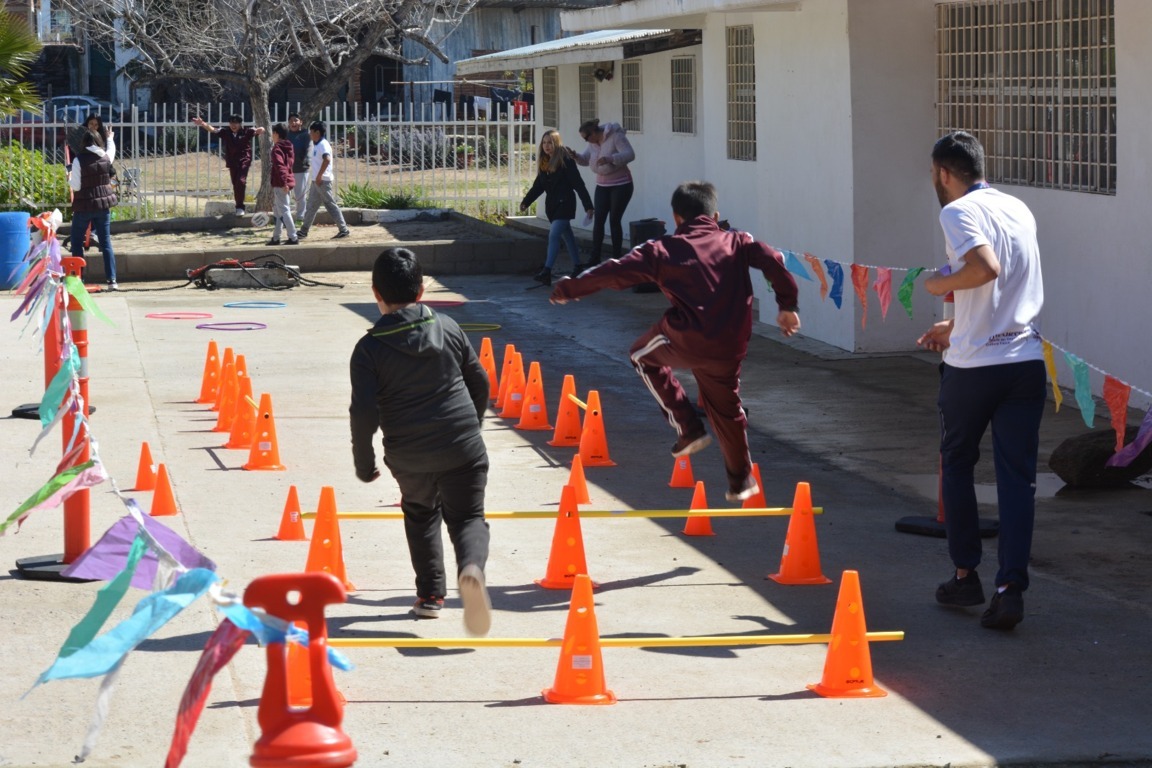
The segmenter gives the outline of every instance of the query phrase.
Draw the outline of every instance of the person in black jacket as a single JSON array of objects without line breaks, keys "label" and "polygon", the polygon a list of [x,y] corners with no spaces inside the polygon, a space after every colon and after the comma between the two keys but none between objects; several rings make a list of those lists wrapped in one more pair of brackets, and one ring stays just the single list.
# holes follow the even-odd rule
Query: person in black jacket
[{"label": "person in black jacket", "polygon": [[350,422],[355,473],[361,481],[372,482],[379,477],[372,440],[378,428],[383,432],[384,461],[399,487],[410,556],[416,576],[417,599],[411,611],[416,617],[437,618],[443,606],[446,584],[440,524],[443,519],[455,550],[465,629],[473,635],[486,635],[491,622],[484,570],[489,552],[489,528],[484,516],[484,499],[489,463],[480,427],[489,399],[489,380],[470,342],[456,322],[418,302],[423,294],[422,270],[411,250],[393,247],[378,255],[372,273],[373,293],[382,316],[356,346],[350,360],[351,389]]},{"label": "person in black jacket", "polygon": [[551,285],[552,271],[563,238],[573,262],[572,276],[579,274],[584,269],[579,262],[579,251],[571,225],[576,211],[576,198],[578,194],[588,217],[592,216],[594,212],[592,200],[575,161],[570,159],[558,131],[549,129],[542,135],[538,157],[538,174],[519,207],[522,213],[542,194],[546,195],[545,210],[550,226],[546,263],[532,278],[545,285]]},{"label": "person in black jacket", "polygon": [[70,168],[69,183],[73,193],[70,243],[72,256],[82,257],[86,233],[90,225],[98,241],[103,258],[107,290],[118,290],[116,263],[110,235],[111,210],[118,201],[112,182],[113,175],[112,158],[105,150],[105,138],[87,129],[82,140],[83,151],[78,152]]}]

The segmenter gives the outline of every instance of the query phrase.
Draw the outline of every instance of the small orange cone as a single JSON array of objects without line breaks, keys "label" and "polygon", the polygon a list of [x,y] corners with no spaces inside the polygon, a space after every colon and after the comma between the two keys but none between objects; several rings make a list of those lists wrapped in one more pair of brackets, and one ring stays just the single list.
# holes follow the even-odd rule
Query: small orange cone
[{"label": "small orange cone", "polygon": [[514,356],[514,362],[510,376],[510,380],[505,390],[505,398],[503,408],[498,415],[503,418],[520,418],[524,407],[525,390],[527,385],[526,377],[524,372],[522,355],[518,351]]},{"label": "small orange cone", "polygon": [[155,490],[157,479],[149,444],[143,441],[141,448],[136,479],[133,491],[142,491]]},{"label": "small orange cone", "polygon": [[305,572],[327,572],[339,579],[347,591],[355,591],[355,587],[351,584],[347,577],[342,551],[342,546],[334,490],[330,485],[322,488],[310,546],[305,568]]},{"label": "small orange cone", "polygon": [[516,351],[514,345],[507,344],[504,352],[499,381],[498,393],[495,402],[496,409],[503,409],[505,402],[507,389],[510,382],[512,370],[515,364]]},{"label": "small orange cone", "polygon": [[517,429],[536,431],[552,430],[553,426],[548,423],[548,416],[541,370],[539,363],[534,361],[530,365],[528,379],[525,389],[523,407],[519,422],[515,425]]},{"label": "small orange cone", "polygon": [[490,399],[494,401],[497,399],[499,392],[499,382],[495,365],[492,343],[490,337],[483,337],[481,343],[481,349],[479,355],[479,360],[489,379],[490,393]]},{"label": "small orange cone", "polygon": [[609,456],[599,395],[598,391],[592,389],[589,393],[584,422],[579,445],[579,454],[585,467],[593,467],[616,466]]},{"label": "small orange cone", "polygon": [[669,487],[674,488],[691,488],[695,487],[694,475],[689,454],[684,456],[674,458],[674,469],[669,483]]},{"label": "small orange cone", "polygon": [[555,680],[552,687],[541,692],[547,703],[560,704],[604,705],[616,703],[616,697],[612,691],[606,689],[597,622],[595,616],[591,580],[585,573],[575,576],[569,611]]},{"label": "small orange cone", "polygon": [[308,540],[303,524],[296,485],[291,485],[284,508],[278,532],[274,538],[284,541],[293,541]]},{"label": "small orange cone", "polygon": [[237,367],[234,362],[225,366],[221,386],[221,395],[218,410],[218,419],[211,431],[220,432],[230,432],[237,412],[237,402],[240,391],[239,379],[237,373]]},{"label": "small orange cone", "polygon": [[779,572],[766,577],[783,585],[811,585],[832,583],[821,572],[820,563],[809,484],[801,481],[797,485]]},{"label": "small orange cone", "polygon": [[257,420],[257,409],[254,404],[251,380],[247,375],[238,378],[238,397],[236,403],[235,415],[228,440],[223,447],[230,449],[250,449]]},{"label": "small orange cone", "polygon": [[224,353],[221,366],[221,372],[215,398],[212,402],[212,411],[218,411],[223,393],[223,384],[227,371],[228,366],[235,367],[235,358],[233,349],[230,347],[226,347]]},{"label": "small orange cone", "polygon": [[248,376],[248,373],[246,365],[246,359],[244,355],[240,354],[235,354],[235,364],[236,374],[238,378],[241,377]]},{"label": "small orange cone", "polygon": [[742,508],[763,508],[767,507],[767,501],[763,481],[762,481],[759,467],[757,463],[752,463],[752,474],[760,490],[755,494],[743,502]]},{"label": "small orange cone", "polygon": [[[715,535],[712,529],[710,517],[706,516],[687,517],[682,534],[688,536],[711,536]],[[697,481],[689,510],[708,509],[704,481]]]},{"label": "small orange cone", "polygon": [[578,454],[573,459],[568,485],[572,486],[575,494],[575,501],[578,505],[590,503],[590,499],[585,475],[582,462]]},{"label": "small orange cone", "polygon": [[579,517],[574,490],[570,485],[565,485],[563,489],[545,578],[534,581],[540,586],[547,589],[571,589],[575,578],[580,574],[588,574]]},{"label": "small orange cone", "polygon": [[160,463],[157,469],[157,480],[149,515],[154,517],[178,515],[178,511],[165,464]]},{"label": "small orange cone", "polygon": [[558,409],[557,420],[552,440],[547,441],[549,445],[556,447],[574,447],[579,446],[582,431],[579,405],[570,398],[576,394],[574,378],[570,373],[564,376]]},{"label": "small orange cone", "polygon": [[285,466],[281,465],[278,449],[278,445],[270,395],[264,392],[261,397],[248,462],[242,466],[246,470],[286,470]]},{"label": "small orange cone", "polygon": [[875,685],[874,681],[858,572],[853,570],[845,570],[843,574],[832,625],[830,641],[821,683],[806,686],[821,696],[835,698],[885,697],[888,693]]},{"label": "small orange cone", "polygon": [[220,376],[222,368],[216,341],[212,340],[209,343],[202,378],[200,394],[196,401],[197,403],[208,404],[215,403],[219,386]]}]

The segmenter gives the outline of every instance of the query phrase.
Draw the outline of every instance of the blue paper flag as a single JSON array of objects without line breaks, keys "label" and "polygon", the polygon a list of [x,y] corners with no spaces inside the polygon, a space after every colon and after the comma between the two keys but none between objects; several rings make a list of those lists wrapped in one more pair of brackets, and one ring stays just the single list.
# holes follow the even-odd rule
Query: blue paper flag
[{"label": "blue paper flag", "polygon": [[828,294],[833,300],[837,308],[840,309],[842,305],[843,290],[844,282],[844,272],[842,266],[837,262],[829,260],[825,260],[824,262],[829,274],[832,278],[833,284]]},{"label": "blue paper flag", "polygon": [[1065,351],[1065,358],[1074,375],[1074,390],[1075,398],[1080,408],[1083,420],[1089,429],[1093,427],[1094,416],[1096,405],[1091,393],[1091,387],[1089,377],[1089,368],[1085,362],[1073,354]]},{"label": "blue paper flag", "polygon": [[788,271],[802,278],[810,281],[814,281],[803,265],[795,252],[788,250],[781,251],[785,258],[785,266]]}]

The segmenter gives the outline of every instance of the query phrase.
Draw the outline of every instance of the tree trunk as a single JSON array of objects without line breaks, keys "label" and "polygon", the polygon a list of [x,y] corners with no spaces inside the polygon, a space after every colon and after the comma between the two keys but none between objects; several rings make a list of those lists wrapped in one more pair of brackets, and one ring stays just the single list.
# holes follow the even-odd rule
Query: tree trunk
[{"label": "tree trunk", "polygon": [[261,164],[261,175],[259,188],[256,197],[256,211],[272,211],[271,165],[271,148],[272,144],[271,123],[271,116],[269,108],[269,88],[266,82],[252,78],[248,85],[249,96],[255,127],[265,127],[265,133],[257,137]]}]

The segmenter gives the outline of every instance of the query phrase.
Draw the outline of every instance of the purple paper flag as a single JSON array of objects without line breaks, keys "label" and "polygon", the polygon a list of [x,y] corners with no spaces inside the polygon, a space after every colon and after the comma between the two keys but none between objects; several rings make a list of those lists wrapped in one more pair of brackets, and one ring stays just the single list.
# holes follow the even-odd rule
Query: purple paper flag
[{"label": "purple paper flag", "polygon": [[1146,414],[1138,431],[1136,438],[1130,443],[1117,452],[1106,461],[1106,466],[1113,467],[1126,467],[1138,456],[1140,455],[1152,440],[1152,408]]},{"label": "purple paper flag", "polygon": [[[85,579],[100,580],[111,580],[124,568],[131,545],[136,536],[139,525],[132,516],[126,515],[119,520],[93,545],[64,570],[62,575]],[[204,556],[177,534],[152,517],[143,515],[146,530],[180,563],[189,569],[200,568],[215,571],[216,563]],[[136,588],[151,590],[157,569],[158,557],[150,549],[141,560],[131,583]]]}]

